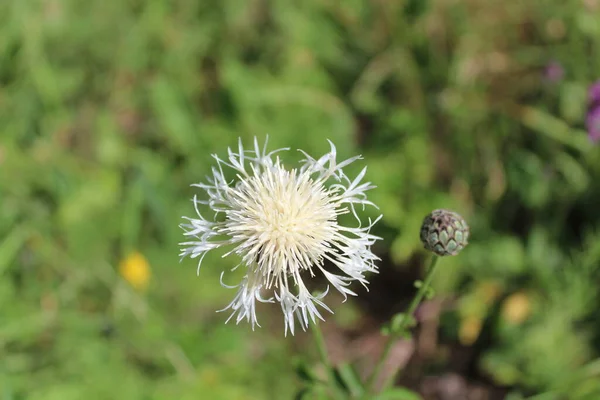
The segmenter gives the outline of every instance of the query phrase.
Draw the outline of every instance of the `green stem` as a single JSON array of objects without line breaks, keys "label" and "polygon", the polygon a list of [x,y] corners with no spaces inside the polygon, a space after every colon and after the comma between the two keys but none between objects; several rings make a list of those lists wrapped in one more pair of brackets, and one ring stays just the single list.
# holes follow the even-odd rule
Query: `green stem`
[{"label": "green stem", "polygon": [[317,321],[311,325],[311,330],[322,362],[327,369],[331,371],[331,363],[328,356],[325,343],[324,337]]},{"label": "green stem", "polygon": [[[439,256],[433,255],[424,281],[414,298],[413,298],[405,315],[395,332],[403,332],[407,327],[416,309],[424,297],[432,281]],[[375,393],[375,387],[386,361],[393,346],[398,338],[398,336],[392,332],[386,341],[382,355],[378,361],[368,381],[367,387],[369,388],[369,393]],[[387,378],[382,388],[383,391],[394,382],[398,371],[397,370]]]},{"label": "green stem", "polygon": [[323,334],[318,322],[315,321],[311,326],[311,331],[313,335],[321,360],[326,370],[328,382],[330,386],[335,392],[337,398],[341,398],[343,399],[347,397],[344,392],[337,383],[333,367],[329,359],[327,351]]}]

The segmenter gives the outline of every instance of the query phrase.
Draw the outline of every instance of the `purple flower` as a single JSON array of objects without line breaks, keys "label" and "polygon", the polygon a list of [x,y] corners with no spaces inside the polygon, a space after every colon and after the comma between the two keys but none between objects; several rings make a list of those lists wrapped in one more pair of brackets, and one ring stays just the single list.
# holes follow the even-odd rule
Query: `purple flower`
[{"label": "purple flower", "polygon": [[561,80],[564,76],[564,69],[560,63],[556,61],[551,61],[546,65],[544,73],[546,79],[550,82],[555,83]]},{"label": "purple flower", "polygon": [[591,141],[596,142],[600,141],[600,107],[596,106],[596,109],[590,109],[586,117],[586,125],[588,132],[588,136]]},{"label": "purple flower", "polygon": [[588,90],[588,98],[590,103],[592,104],[596,103],[596,105],[599,105],[600,101],[600,80],[599,80],[592,84]]},{"label": "purple flower", "polygon": [[588,131],[588,136],[592,142],[596,142],[600,141],[600,80],[593,83],[590,87],[588,91],[588,110],[586,118],[586,127]]}]

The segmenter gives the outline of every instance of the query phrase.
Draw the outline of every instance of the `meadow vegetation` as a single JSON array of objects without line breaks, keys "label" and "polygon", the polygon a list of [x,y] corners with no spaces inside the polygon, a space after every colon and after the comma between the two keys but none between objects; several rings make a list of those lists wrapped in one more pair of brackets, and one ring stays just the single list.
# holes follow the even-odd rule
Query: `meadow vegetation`
[{"label": "meadow vegetation", "polygon": [[211,153],[223,155],[228,147],[269,136],[269,148],[292,147],[316,156],[329,150],[328,138],[336,144],[341,159],[363,154],[369,180],[378,186],[369,197],[381,210],[367,209],[365,216],[384,215],[374,232],[383,238],[374,249],[383,261],[368,293],[358,286],[359,298],[338,306],[323,326],[333,347],[338,337],[370,335],[414,293],[412,282],[427,259],[418,235],[423,217],[435,208],[456,209],[471,225],[470,245],[457,257],[446,257],[435,281],[438,326],[434,350],[425,357],[415,353],[401,381],[434,400],[422,387],[430,378],[453,372],[471,384],[514,400],[536,395],[542,400],[595,400],[600,398],[600,206],[600,150],[584,124],[590,107],[587,90],[600,76],[600,2],[596,0],[426,0],[202,0],[29,0],[0,2],[0,400],[151,399],[291,399],[302,385],[295,366],[310,357],[308,334],[283,338],[283,321],[277,306],[260,308],[262,327],[254,331],[246,324],[224,324],[227,315],[213,312],[228,305],[234,293],[218,285],[220,271],[236,262],[209,253],[197,278],[195,261],[178,259],[181,216],[192,214],[193,183],[202,182],[214,163]]}]

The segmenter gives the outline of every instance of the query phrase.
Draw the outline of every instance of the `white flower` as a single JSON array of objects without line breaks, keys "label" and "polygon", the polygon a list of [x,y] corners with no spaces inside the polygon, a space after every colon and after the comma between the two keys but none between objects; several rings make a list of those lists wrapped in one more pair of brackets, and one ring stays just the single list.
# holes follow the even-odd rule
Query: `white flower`
[{"label": "white flower", "polygon": [[[285,334],[289,330],[294,335],[295,316],[304,330],[316,318],[323,320],[317,306],[332,312],[322,301],[327,292],[317,296],[311,295],[302,278],[320,273],[345,297],[356,294],[347,287],[356,280],[366,287],[365,272],[378,272],[374,262],[380,259],[371,252],[371,245],[379,238],[369,233],[371,228],[381,217],[363,227],[355,209],[356,205],[375,205],[366,198],[365,192],[375,187],[368,182],[361,182],[366,172],[366,166],[353,181],[344,174],[343,168],[362,157],[358,156],[337,163],[335,146],[329,141],[332,150],[317,160],[300,150],[305,158],[300,169],[286,169],[276,154],[289,148],[266,153],[266,143],[261,151],[255,138],[253,151],[244,150],[240,139],[238,153],[228,149],[228,161],[213,155],[217,162],[207,183],[192,185],[204,190],[208,200],[193,199],[197,218],[184,218],[189,222],[181,225],[190,241],[182,243],[181,257],[199,258],[198,273],[203,258],[208,251],[227,246],[231,247],[224,257],[234,253],[242,259],[239,265],[245,267],[245,276],[237,286],[225,286],[221,273],[221,285],[238,290],[234,299],[223,311],[228,309],[232,311],[228,321],[235,316],[237,324],[244,318],[254,326],[258,324],[256,313],[256,301],[280,303],[285,319]],[[341,226],[337,216],[351,212],[358,222],[356,227]],[[198,208],[198,204],[208,205],[215,213],[213,220],[204,219]],[[231,168],[235,176],[231,181],[226,178],[224,167]],[[326,269],[325,263],[337,269],[335,273]]]}]

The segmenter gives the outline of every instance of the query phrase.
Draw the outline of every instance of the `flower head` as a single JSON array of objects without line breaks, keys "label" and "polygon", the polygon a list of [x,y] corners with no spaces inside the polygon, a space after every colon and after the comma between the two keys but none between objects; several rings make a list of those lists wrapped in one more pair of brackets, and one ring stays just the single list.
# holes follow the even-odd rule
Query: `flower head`
[{"label": "flower head", "polygon": [[502,308],[501,313],[505,320],[513,324],[519,324],[526,320],[529,316],[531,311],[531,303],[530,299],[526,293],[522,292],[518,292],[509,296],[503,304]]},{"label": "flower head", "polygon": [[600,80],[598,80],[591,85],[588,90],[588,100],[590,104],[594,103],[598,103],[600,100]]},{"label": "flower head", "polygon": [[588,137],[592,142],[596,142],[600,141],[600,80],[591,85],[588,91],[588,108],[586,118],[586,126],[588,133]]},{"label": "flower head", "polygon": [[565,72],[563,66],[557,61],[550,61],[546,66],[544,71],[544,75],[547,81],[551,83],[555,83],[560,81],[564,78]]},{"label": "flower head", "polygon": [[465,220],[458,214],[449,210],[439,209],[433,211],[425,217],[420,230],[420,238],[426,250],[431,251],[440,256],[456,255],[468,244],[469,228]]},{"label": "flower head", "polygon": [[[285,331],[294,334],[295,318],[304,330],[316,318],[322,319],[318,306],[332,313],[322,300],[327,292],[317,296],[310,293],[302,279],[320,273],[345,297],[356,294],[347,287],[356,280],[366,287],[365,272],[378,272],[374,262],[379,259],[371,251],[371,245],[380,238],[370,234],[370,229],[381,217],[363,227],[357,213],[357,206],[375,205],[367,199],[365,192],[375,187],[368,182],[362,182],[366,172],[366,166],[353,180],[344,174],[343,168],[361,157],[357,156],[338,163],[335,146],[330,142],[331,150],[317,160],[303,152],[304,159],[300,168],[286,169],[276,154],[290,148],[280,149],[267,153],[265,144],[262,151],[255,138],[253,150],[245,150],[240,139],[237,153],[228,148],[228,161],[213,155],[217,163],[206,182],[194,185],[205,192],[207,200],[193,199],[196,215],[181,226],[190,240],[182,243],[181,257],[199,258],[198,271],[203,257],[211,250],[223,247],[229,248],[224,257],[234,254],[238,256],[245,273],[241,282],[235,286],[224,285],[221,277],[221,285],[238,289],[235,298],[224,310],[230,310],[237,323],[245,318],[253,327],[258,324],[256,313],[256,302],[278,302],[281,306],[285,321]],[[337,217],[351,212],[357,222],[356,228],[340,225]],[[197,206],[201,204],[208,205],[214,212],[214,219],[205,219]],[[229,167],[236,177],[228,181],[224,172]],[[326,261],[335,271],[326,267]]]},{"label": "flower head", "polygon": [[598,107],[589,111],[586,117],[586,124],[588,132],[588,137],[592,142],[596,142],[600,141],[600,107]]},{"label": "flower head", "polygon": [[143,291],[147,289],[151,275],[149,263],[142,254],[138,252],[131,252],[127,257],[122,260],[119,266],[119,271],[122,277],[137,290]]}]

